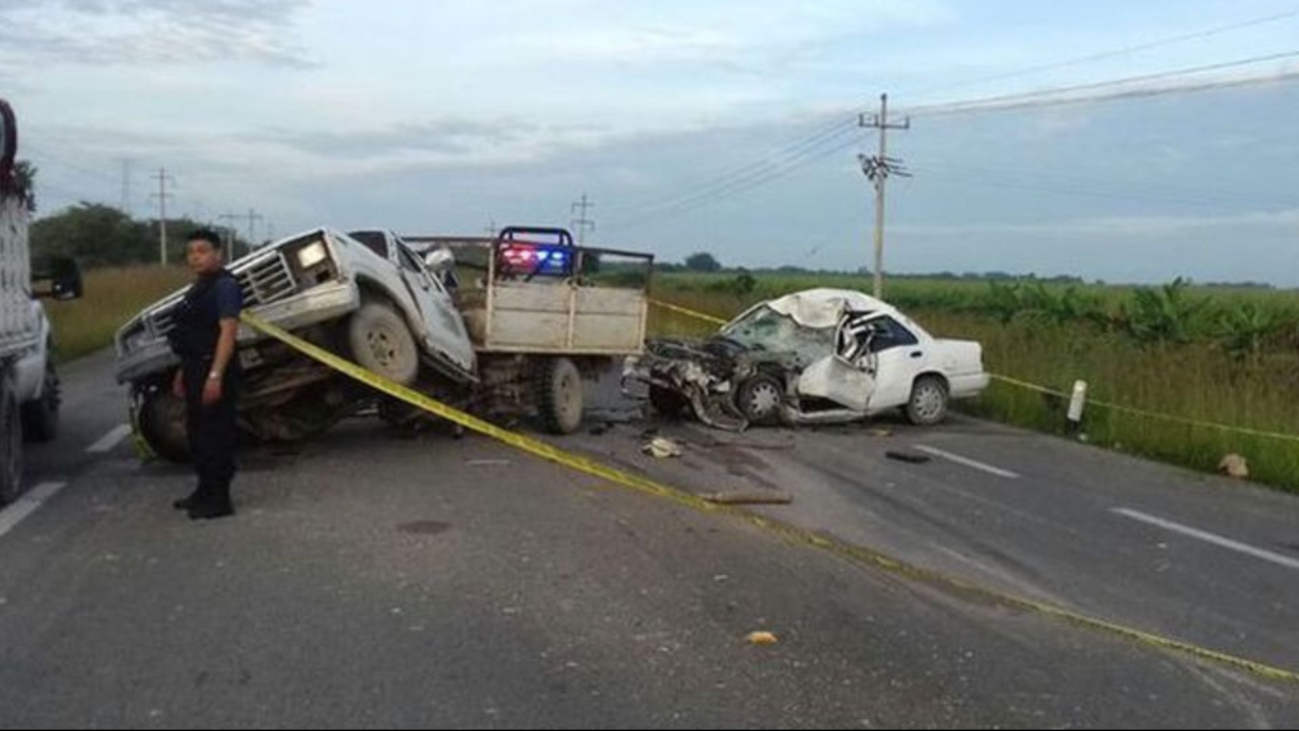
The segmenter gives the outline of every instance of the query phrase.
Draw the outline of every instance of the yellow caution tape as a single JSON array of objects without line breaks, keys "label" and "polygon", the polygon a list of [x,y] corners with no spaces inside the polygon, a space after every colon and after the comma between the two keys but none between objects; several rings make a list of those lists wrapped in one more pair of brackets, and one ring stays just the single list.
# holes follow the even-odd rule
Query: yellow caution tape
[{"label": "yellow caution tape", "polygon": [[496,426],[380,376],[246,312],[242,316],[243,323],[346,376],[415,407],[543,459],[597,477],[624,488],[663,499],[705,514],[730,516],[775,535],[792,544],[823,550],[856,563],[945,589],[975,596],[1010,609],[1036,613],[1159,649],[1180,653],[1200,660],[1217,663],[1270,680],[1299,684],[1299,673],[1153,634],[1043,603],[1006,594],[933,571],[913,566],[867,547],[851,544],[733,506],[713,504],[682,490],[613,468],[541,441]]},{"label": "yellow caution tape", "polygon": [[[1299,442],[1299,435],[1272,432],[1210,422],[1169,415],[1122,405],[1106,401],[1089,399],[1088,406],[1100,408],[1143,418],[1158,420],[1199,428],[1228,432],[1275,440]],[[1040,385],[998,374],[991,374],[994,380],[1028,390],[1068,400],[1072,395]],[[672,311],[703,321],[715,324],[726,324],[728,321],[659,300],[651,300],[651,304]]]},{"label": "yellow caution tape", "polygon": [[719,325],[729,324],[729,320],[722,319],[717,317],[705,314],[672,304],[664,301],[651,299],[650,303],[655,306],[700,320]]},{"label": "yellow caution tape", "polygon": [[[1265,431],[1198,420],[1164,414],[1122,405],[1101,400],[1089,399],[1087,403],[1088,407],[1096,407],[1143,418],[1170,422],[1192,427],[1228,432],[1275,440],[1299,442],[1299,435]],[[994,374],[992,378],[997,381],[1063,399],[1073,398],[1070,394],[1009,377]]]}]

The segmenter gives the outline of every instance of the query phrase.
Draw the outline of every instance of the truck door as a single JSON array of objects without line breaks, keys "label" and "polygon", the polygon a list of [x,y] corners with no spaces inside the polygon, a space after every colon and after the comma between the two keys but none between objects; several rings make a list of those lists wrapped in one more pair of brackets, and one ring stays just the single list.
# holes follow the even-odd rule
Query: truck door
[{"label": "truck door", "polygon": [[401,275],[424,320],[423,325],[427,344],[454,362],[472,372],[475,362],[474,350],[461,315],[440,281],[429,273],[422,262],[403,244],[396,242],[395,247]]}]

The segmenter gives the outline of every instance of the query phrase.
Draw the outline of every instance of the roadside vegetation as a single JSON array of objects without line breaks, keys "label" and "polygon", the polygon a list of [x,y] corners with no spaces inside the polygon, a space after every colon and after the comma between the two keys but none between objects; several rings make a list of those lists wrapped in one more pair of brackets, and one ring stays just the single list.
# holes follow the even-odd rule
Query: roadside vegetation
[{"label": "roadside vegetation", "polygon": [[65,303],[47,301],[47,312],[52,320],[56,337],[58,358],[64,362],[71,361],[110,346],[118,329],[143,308],[184,286],[190,280],[187,270],[180,267],[135,266],[129,267],[92,269],[84,273],[85,298]]},{"label": "roadside vegetation", "polygon": [[[1068,393],[1079,378],[1090,382],[1091,398],[1179,418],[1299,436],[1299,294],[1256,288],[1199,287],[1180,281],[1161,287],[1117,287],[1036,281],[993,281],[901,279],[890,281],[885,296],[936,335],[982,341],[989,371]],[[1226,454],[1239,454],[1247,458],[1253,479],[1291,491],[1299,491],[1299,443],[1117,412],[1094,406],[1087,413],[1084,434],[1094,444],[1214,472]],[[869,277],[844,275],[677,272],[657,275],[655,287],[658,298],[727,319],[760,300],[823,285],[870,291]],[[976,415],[1049,432],[1065,432],[1067,404],[1062,399],[998,382],[983,398],[964,407]],[[682,315],[656,310],[652,324],[655,333],[666,335],[702,335],[714,328]]]}]

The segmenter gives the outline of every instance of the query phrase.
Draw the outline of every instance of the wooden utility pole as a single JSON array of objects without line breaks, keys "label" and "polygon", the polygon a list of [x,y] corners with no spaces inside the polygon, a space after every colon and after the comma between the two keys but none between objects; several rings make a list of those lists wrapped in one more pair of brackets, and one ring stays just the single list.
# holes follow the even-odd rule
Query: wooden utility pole
[{"label": "wooden utility pole", "polygon": [[894,175],[910,177],[899,161],[888,156],[888,131],[893,130],[909,130],[911,126],[909,117],[900,123],[889,122],[888,113],[888,94],[881,96],[881,109],[878,115],[862,115],[858,124],[863,128],[879,130],[879,152],[877,157],[860,156],[864,172],[874,184],[876,189],[875,210],[876,216],[874,242],[875,247],[873,272],[874,276],[874,296],[879,299],[883,299],[884,273],[885,212],[887,179]]}]

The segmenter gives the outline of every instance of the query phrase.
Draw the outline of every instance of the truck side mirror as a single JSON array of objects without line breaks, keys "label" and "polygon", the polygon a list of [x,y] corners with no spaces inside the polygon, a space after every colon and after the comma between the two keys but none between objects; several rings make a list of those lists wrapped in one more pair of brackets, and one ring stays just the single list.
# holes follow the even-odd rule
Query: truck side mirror
[{"label": "truck side mirror", "polygon": [[446,272],[454,269],[456,262],[454,255],[450,250],[444,248],[432,251],[427,254],[425,260],[426,266],[433,275],[440,276]]}]

